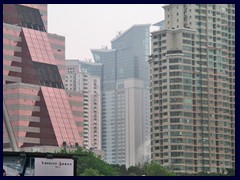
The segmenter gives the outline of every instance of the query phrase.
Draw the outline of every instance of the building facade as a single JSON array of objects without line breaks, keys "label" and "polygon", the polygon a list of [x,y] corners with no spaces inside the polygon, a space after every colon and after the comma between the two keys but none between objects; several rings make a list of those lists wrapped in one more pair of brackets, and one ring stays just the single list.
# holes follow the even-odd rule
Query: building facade
[{"label": "building facade", "polygon": [[[64,58],[64,38],[53,35],[47,33],[47,4],[24,5],[16,4],[4,4],[3,7],[3,98],[3,103],[6,108],[6,113],[8,118],[4,118],[4,126],[3,148],[8,150],[13,145],[9,138],[9,133],[14,138],[18,148],[33,146],[49,145],[54,146],[60,146],[65,142],[68,144],[74,144],[83,145],[83,139],[79,134],[81,130],[79,121],[83,123],[83,116],[75,119],[72,111],[71,100],[65,90],[59,67],[63,67],[62,62]],[[61,53],[61,57],[57,59],[58,53]],[[61,51],[54,52],[57,48]],[[81,101],[81,98],[77,100]]]},{"label": "building facade", "polygon": [[[66,75],[65,64],[65,38],[64,36],[60,36],[56,34],[52,34],[48,33],[48,37],[50,44],[51,47],[53,52],[54,57],[56,61],[57,66],[62,80],[62,82],[65,83],[65,73]],[[65,87],[65,85],[64,83],[64,87]]]},{"label": "building facade", "polygon": [[67,72],[65,76],[66,80],[65,79],[66,88],[69,92],[73,92],[82,94],[83,98],[83,114],[84,120],[83,125],[84,129],[83,131],[84,141],[83,145],[87,148],[91,149],[100,150],[101,148],[101,82],[102,68],[102,64],[98,63],[92,63],[76,60],[66,60],[66,72]]},{"label": "building facade", "polygon": [[151,139],[151,156],[153,160],[157,160],[163,165],[177,172],[221,172],[227,168],[235,168],[235,6],[231,4],[173,4],[164,6],[165,13],[164,28],[158,31],[152,32],[152,54],[149,61],[150,65]]},{"label": "building facade", "polygon": [[149,29],[150,25],[135,25],[112,40],[112,49],[95,49],[91,50],[93,54],[95,62],[103,64],[102,87],[102,148],[105,152],[105,159],[107,163],[125,165],[128,167],[142,163],[147,160],[148,150],[146,145],[150,142],[149,135],[149,111],[148,74],[148,63],[147,63],[149,52]]}]

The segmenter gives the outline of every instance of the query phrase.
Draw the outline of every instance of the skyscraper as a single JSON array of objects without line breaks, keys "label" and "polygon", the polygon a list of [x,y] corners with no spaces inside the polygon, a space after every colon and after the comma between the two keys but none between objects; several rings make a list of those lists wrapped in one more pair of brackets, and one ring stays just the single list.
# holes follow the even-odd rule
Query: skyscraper
[{"label": "skyscraper", "polygon": [[112,49],[95,49],[91,50],[95,61],[103,64],[102,86],[102,148],[105,152],[105,159],[108,163],[115,164],[124,164],[128,167],[141,163],[147,159],[147,150],[146,145],[149,141],[149,114],[148,71],[148,63],[147,63],[149,52],[149,25],[135,25],[122,33],[111,41],[112,45]]},{"label": "skyscraper", "polygon": [[3,148],[8,149],[13,145],[8,136],[10,131],[10,137],[14,137],[18,148],[24,147],[45,145],[60,146],[65,142],[73,145],[78,142],[79,146],[83,144],[83,138],[79,135],[79,131],[84,130],[79,127],[79,122],[83,122],[83,116],[76,119],[73,114],[71,103],[71,99],[64,89],[61,70],[65,52],[64,44],[64,38],[59,36],[53,35],[47,33],[47,4],[29,4],[25,5],[15,4],[3,4],[3,94],[4,98],[3,103],[6,108],[6,113],[9,118],[4,118],[4,131]]},{"label": "skyscraper", "polygon": [[177,172],[221,172],[227,168],[235,168],[235,5],[231,4],[172,4],[164,6],[165,13],[164,28],[158,31],[152,32],[152,54],[149,61],[150,65],[151,133],[151,156],[153,160],[160,161],[161,164]]},{"label": "skyscraper", "polygon": [[66,60],[66,85],[66,89],[70,92],[75,92],[75,94],[79,93],[83,95],[83,114],[84,118],[83,127],[84,128],[83,133],[84,141],[83,145],[87,148],[92,148],[97,150],[101,150],[101,84],[102,68],[102,64],[98,63],[93,63],[76,60]]}]

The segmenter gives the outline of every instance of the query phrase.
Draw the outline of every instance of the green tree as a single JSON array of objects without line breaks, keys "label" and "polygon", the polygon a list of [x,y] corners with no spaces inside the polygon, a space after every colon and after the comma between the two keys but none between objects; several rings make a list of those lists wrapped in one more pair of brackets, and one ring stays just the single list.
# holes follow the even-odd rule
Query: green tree
[{"label": "green tree", "polygon": [[150,163],[146,163],[142,165],[134,166],[132,166],[127,169],[126,169],[125,165],[119,166],[121,165],[112,165],[108,164],[101,159],[101,158],[94,154],[91,150],[87,150],[81,147],[78,147],[78,149],[74,151],[67,151],[64,147],[61,152],[62,153],[67,153],[79,155],[79,157],[77,163],[77,175],[80,176],[144,176],[142,175],[149,176],[175,176],[176,174],[172,172],[170,172],[167,168],[163,167],[157,162],[154,161]]},{"label": "green tree", "polygon": [[149,176],[175,176],[176,174],[167,170],[165,167],[163,167],[158,163],[154,161],[153,160],[150,164],[146,164],[144,167],[145,171],[146,174],[144,175]]},{"label": "green tree", "polygon": [[131,176],[142,176],[143,174],[143,168],[140,166],[133,166],[129,167],[127,171],[128,171],[128,175]]},{"label": "green tree", "polygon": [[[106,163],[99,157],[89,150],[87,150],[81,147],[80,146],[77,150],[73,151],[67,151],[66,149],[62,149],[62,153],[70,153],[74,154],[79,155],[79,157],[77,163],[77,175],[80,175],[84,173],[86,171],[84,170],[90,169],[97,170],[101,175],[108,176],[118,176],[119,174],[119,170],[118,168]],[[84,153],[84,157],[83,155]]]},{"label": "green tree", "polygon": [[94,169],[90,168],[91,169],[85,169],[85,171],[84,172],[79,175],[81,176],[104,176],[98,172],[100,171]]},{"label": "green tree", "polygon": [[235,176],[235,169],[231,168],[229,168],[228,170],[227,168],[227,172],[226,176]]},{"label": "green tree", "polygon": [[115,164],[111,165],[117,170],[118,170],[119,174],[119,176],[128,176],[128,172],[125,166],[126,165],[122,165]]}]

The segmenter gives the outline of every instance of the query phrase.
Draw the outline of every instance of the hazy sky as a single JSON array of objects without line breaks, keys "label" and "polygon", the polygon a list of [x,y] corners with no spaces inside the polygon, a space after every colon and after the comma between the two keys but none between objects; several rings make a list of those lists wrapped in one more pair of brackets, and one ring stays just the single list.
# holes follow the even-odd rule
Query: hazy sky
[{"label": "hazy sky", "polygon": [[66,40],[66,59],[78,59],[83,60],[88,59],[92,59],[92,55],[90,49],[98,49],[103,47],[101,46],[108,46],[108,48],[112,48],[111,47],[110,41],[116,37],[118,31],[125,31],[130,27],[135,24],[153,24],[159,21],[164,19],[164,11],[161,4],[58,4],[48,4],[48,32],[57,34],[65,36]]}]

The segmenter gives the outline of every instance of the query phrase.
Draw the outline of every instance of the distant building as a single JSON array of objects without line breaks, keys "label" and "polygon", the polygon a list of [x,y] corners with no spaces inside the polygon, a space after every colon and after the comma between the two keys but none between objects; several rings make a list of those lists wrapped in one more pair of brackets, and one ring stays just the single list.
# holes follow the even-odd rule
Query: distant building
[{"label": "distant building", "polygon": [[111,41],[112,45],[112,49],[91,49],[95,62],[103,64],[102,85],[102,148],[105,152],[105,161],[112,164],[121,164],[127,167],[133,166],[144,162],[149,158],[148,154],[149,150],[147,144],[150,145],[149,122],[149,113],[148,64],[147,62],[149,54],[149,25],[135,25],[119,35]]},{"label": "distant building", "polygon": [[159,30],[163,30],[165,28],[164,23],[165,25],[165,21],[163,20],[157,23],[153,24],[153,26],[155,26],[159,27]]},{"label": "distant building", "polygon": [[[9,137],[15,138],[17,148],[45,145],[56,146],[61,146],[63,142],[67,142],[73,144],[77,143],[82,146],[84,140],[79,136],[78,127],[79,121],[83,121],[83,116],[79,116],[76,122],[71,107],[73,106],[69,102],[69,97],[64,88],[63,79],[64,69],[65,49],[64,47],[65,41],[64,37],[50,34],[47,33],[47,4],[3,4],[3,98],[3,104],[6,105],[6,113],[9,118],[4,118],[3,129],[4,133],[3,138],[3,150],[10,149],[13,145]],[[10,137],[8,132],[11,132]]]},{"label": "distant building", "polygon": [[152,53],[150,60],[150,88],[151,110],[151,154],[152,160],[158,160],[162,166],[166,166],[176,172],[186,172],[191,173],[202,172],[216,172],[220,173],[223,169],[230,168],[235,168],[235,4],[171,4],[164,6],[165,14],[164,29],[157,31],[151,33]]},{"label": "distant building", "polygon": [[83,145],[88,148],[91,148],[101,150],[101,82],[102,68],[102,64],[98,63],[92,63],[76,60],[66,60],[66,73],[65,77],[66,81],[66,89],[70,92],[81,93],[83,96],[83,117],[84,115],[83,130],[84,141]]}]

